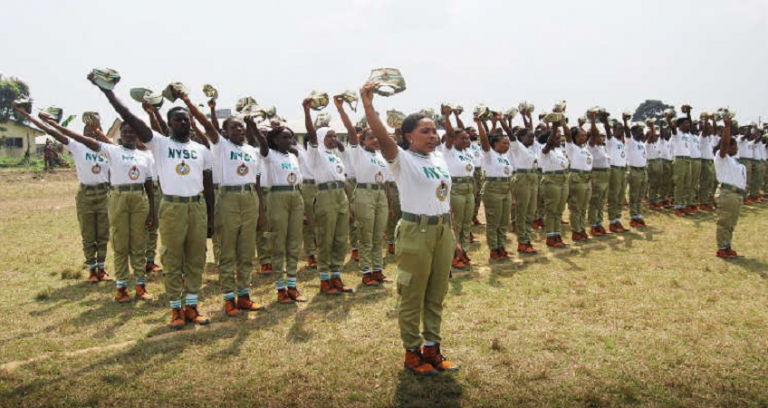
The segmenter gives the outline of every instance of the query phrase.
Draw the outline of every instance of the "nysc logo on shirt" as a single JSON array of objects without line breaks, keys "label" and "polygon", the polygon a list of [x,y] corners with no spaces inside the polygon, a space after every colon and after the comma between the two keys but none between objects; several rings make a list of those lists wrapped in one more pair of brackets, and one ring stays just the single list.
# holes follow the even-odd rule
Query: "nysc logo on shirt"
[{"label": "nysc logo on shirt", "polygon": [[121,155],[121,159],[124,161],[129,162],[136,162],[136,158],[133,156],[131,156]]},{"label": "nysc logo on shirt", "polygon": [[281,163],[280,165],[282,170],[298,170],[290,163]]},{"label": "nysc logo on shirt", "polygon": [[180,149],[168,148],[168,158],[175,159],[177,158],[182,159],[198,159],[196,150],[190,151],[186,149]]},{"label": "nysc logo on shirt", "polygon": [[443,178],[447,179],[451,176],[440,167],[430,167],[422,166],[424,172],[427,179],[439,179]]},{"label": "nysc logo on shirt", "polygon": [[85,157],[86,161],[94,161],[103,163],[105,160],[102,156],[94,153],[90,153],[86,152]]},{"label": "nysc logo on shirt", "polygon": [[254,161],[253,157],[250,154],[241,152],[236,152],[232,151],[231,153],[230,151],[230,160],[235,160],[239,161],[241,160],[246,162],[250,162]]}]

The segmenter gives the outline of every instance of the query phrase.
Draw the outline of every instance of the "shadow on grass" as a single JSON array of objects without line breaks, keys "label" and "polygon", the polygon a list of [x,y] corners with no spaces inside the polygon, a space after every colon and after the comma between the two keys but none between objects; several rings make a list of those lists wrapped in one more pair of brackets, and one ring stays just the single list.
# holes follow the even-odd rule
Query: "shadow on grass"
[{"label": "shadow on grass", "polygon": [[406,408],[412,408],[443,407],[452,408],[461,407],[461,398],[464,392],[463,386],[456,381],[452,376],[456,374],[442,373],[436,377],[426,378],[420,378],[416,377],[409,372],[403,371],[398,375],[398,383],[394,397],[394,402],[397,407]]},{"label": "shadow on grass", "polygon": [[743,269],[748,272],[757,274],[764,279],[768,279],[768,263],[766,263],[756,259],[745,257],[743,258],[738,258],[725,261]]}]

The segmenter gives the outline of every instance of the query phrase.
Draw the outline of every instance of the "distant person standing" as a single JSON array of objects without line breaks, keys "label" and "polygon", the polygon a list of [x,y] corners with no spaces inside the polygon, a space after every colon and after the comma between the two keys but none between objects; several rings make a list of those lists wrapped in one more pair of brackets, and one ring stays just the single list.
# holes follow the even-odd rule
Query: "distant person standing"
[{"label": "distant person standing", "polygon": [[55,156],[56,154],[53,148],[53,144],[52,144],[51,140],[46,140],[44,148],[44,171],[52,171],[55,163]]},{"label": "distant person standing", "polygon": [[743,198],[746,194],[747,182],[747,171],[745,166],[737,161],[739,151],[738,142],[731,137],[738,132],[736,122],[728,116],[723,118],[724,126],[723,134],[715,156],[714,163],[717,179],[720,184],[720,194],[718,204],[718,216],[716,237],[718,248],[717,257],[728,259],[740,257],[731,247],[733,232],[738,222],[741,207],[743,203]]}]

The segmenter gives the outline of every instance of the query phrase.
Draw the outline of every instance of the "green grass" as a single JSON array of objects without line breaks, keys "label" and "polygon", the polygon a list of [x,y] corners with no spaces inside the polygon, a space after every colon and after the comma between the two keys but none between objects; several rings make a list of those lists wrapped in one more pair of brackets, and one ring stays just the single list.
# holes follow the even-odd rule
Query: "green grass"
[{"label": "green grass", "polygon": [[[727,263],[714,257],[715,215],[708,213],[681,220],[667,213],[648,215],[648,231],[615,235],[554,253],[545,249],[540,233],[535,242],[543,255],[489,266],[485,244],[478,244],[471,254],[476,264],[472,271],[454,272],[444,310],[444,353],[461,365],[460,373],[419,380],[402,371],[402,354],[395,315],[395,288],[363,289],[353,264],[342,277],[357,290],[354,295],[330,299],[320,296],[316,272],[301,271],[299,285],[310,302],[296,306],[277,306],[270,277],[253,276],[253,298],[268,305],[265,312],[228,320],[222,312],[217,273],[210,266],[204,278],[201,309],[213,318],[211,326],[172,332],[166,326],[170,317],[160,279],[154,275],[147,286],[160,299],[149,303],[120,305],[113,301],[113,285],[91,285],[77,279],[82,259],[74,208],[76,185],[72,172],[58,172],[41,182],[25,175],[0,177],[0,231],[5,249],[0,254],[0,407],[167,406],[201,407],[218,406],[314,407],[631,406],[768,406],[768,285],[768,253],[765,249],[766,205],[744,208],[733,247],[748,257]],[[394,277],[396,267],[390,263],[385,272]],[[481,226],[475,235],[484,242]]]}]

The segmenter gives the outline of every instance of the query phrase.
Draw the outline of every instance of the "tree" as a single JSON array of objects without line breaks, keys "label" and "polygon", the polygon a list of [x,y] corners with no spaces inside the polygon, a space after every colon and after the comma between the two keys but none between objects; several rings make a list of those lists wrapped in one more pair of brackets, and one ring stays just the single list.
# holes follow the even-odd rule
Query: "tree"
[{"label": "tree", "polygon": [[0,76],[0,123],[7,122],[8,120],[12,120],[19,124],[23,124],[25,122],[25,118],[21,117],[16,117],[13,110],[12,103],[19,98],[29,98],[30,93],[28,84],[27,84],[19,78],[13,77],[6,79]]},{"label": "tree", "polygon": [[663,119],[663,114],[664,110],[669,109],[674,107],[666,104],[659,100],[647,100],[640,104],[636,110],[631,120],[635,122],[644,122],[645,120],[650,118]]}]

